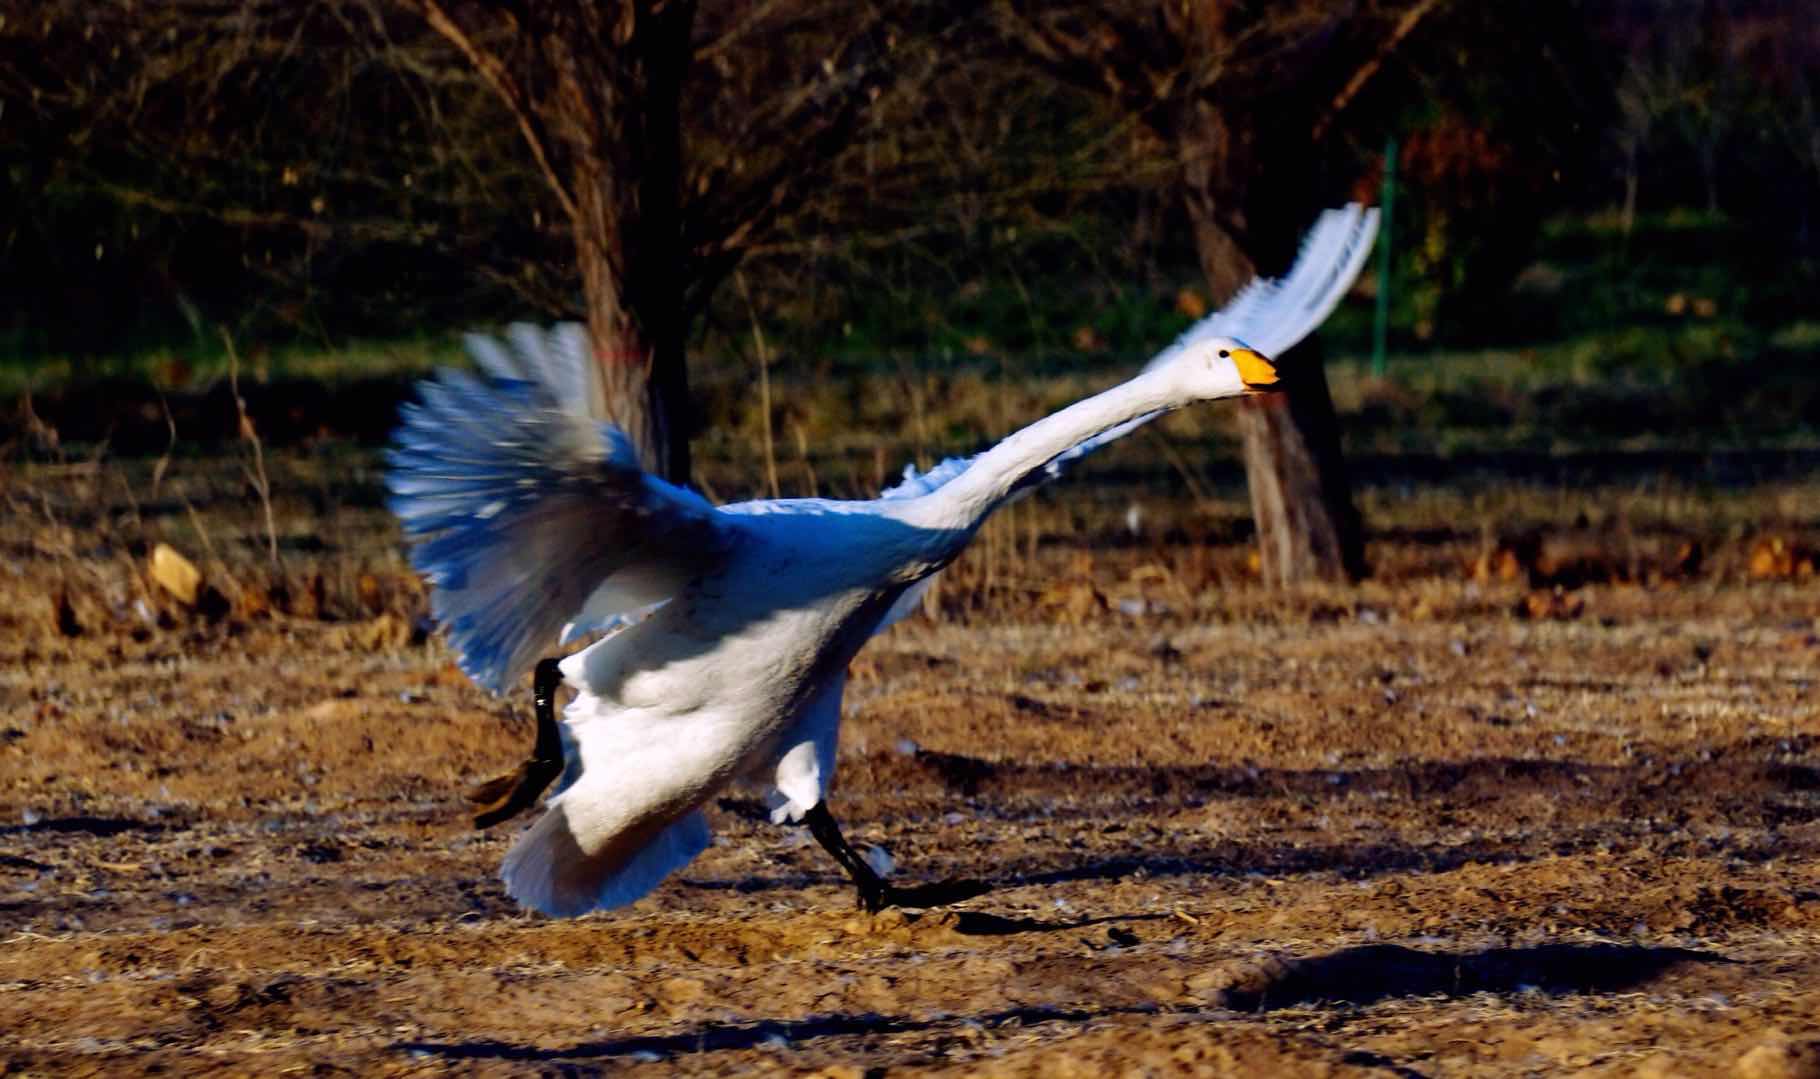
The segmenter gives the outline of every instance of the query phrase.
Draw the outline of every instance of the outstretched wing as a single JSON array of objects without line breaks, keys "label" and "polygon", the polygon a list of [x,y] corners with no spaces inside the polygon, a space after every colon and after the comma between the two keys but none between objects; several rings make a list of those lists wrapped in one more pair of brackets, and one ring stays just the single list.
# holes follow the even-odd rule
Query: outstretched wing
[{"label": "outstretched wing", "polygon": [[[1211,337],[1233,337],[1276,360],[1318,328],[1351,287],[1368,256],[1377,227],[1378,211],[1351,204],[1341,209],[1324,211],[1304,238],[1294,265],[1282,279],[1253,278],[1227,305],[1199,321],[1145,365],[1146,370],[1172,360],[1179,352]],[[1047,464],[1044,479],[1057,477],[1069,464],[1156,418],[1161,413],[1150,413],[1127,421],[1077,445]]]},{"label": "outstretched wing", "polygon": [[1222,308],[1200,320],[1146,366],[1165,363],[1179,351],[1212,336],[1235,337],[1272,359],[1278,358],[1301,341],[1327,318],[1358,276],[1371,249],[1380,212],[1351,204],[1341,209],[1324,211],[1304,238],[1293,267],[1282,279],[1253,279]]},{"label": "outstretched wing", "polygon": [[617,427],[591,419],[585,331],[572,324],[545,332],[529,326],[513,326],[506,343],[472,336],[467,345],[489,378],[448,370],[420,384],[420,402],[407,405],[388,460],[390,504],[412,546],[411,562],[432,583],[432,614],[444,625],[463,670],[481,684],[500,693],[530,666],[578,616],[603,624],[671,598],[689,575],[723,556],[727,541],[716,510],[702,498],[641,471],[634,446]]},{"label": "outstretched wing", "polygon": [[[1182,350],[1210,337],[1234,337],[1275,359],[1296,345],[1324,321],[1355,281],[1369,253],[1378,223],[1378,211],[1353,204],[1322,213],[1303,241],[1296,260],[1289,273],[1279,280],[1254,279],[1221,309],[1204,317],[1146,365],[1146,369],[1169,361]],[[949,458],[925,473],[906,466],[903,481],[880,495],[885,499],[921,496],[935,490],[966,469],[972,458]],[[1034,477],[1032,486],[1060,476],[1068,465],[1161,415],[1152,412],[1130,420],[1081,443],[1053,459]],[[925,584],[904,596],[884,625],[910,610]]]}]

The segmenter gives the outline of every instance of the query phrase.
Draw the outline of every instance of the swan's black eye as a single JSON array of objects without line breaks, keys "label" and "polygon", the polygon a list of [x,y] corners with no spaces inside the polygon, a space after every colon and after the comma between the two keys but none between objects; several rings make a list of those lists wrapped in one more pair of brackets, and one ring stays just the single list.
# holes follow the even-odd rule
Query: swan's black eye
[{"label": "swan's black eye", "polygon": [[1220,358],[1230,358],[1230,350],[1221,349],[1218,354]]}]

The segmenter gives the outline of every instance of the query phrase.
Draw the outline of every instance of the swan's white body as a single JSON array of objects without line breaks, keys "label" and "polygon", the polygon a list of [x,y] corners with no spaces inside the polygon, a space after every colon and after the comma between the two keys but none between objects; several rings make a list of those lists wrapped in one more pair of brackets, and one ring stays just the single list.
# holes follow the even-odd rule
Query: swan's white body
[{"label": "swan's white body", "polygon": [[1353,207],[1323,215],[1284,282],[1260,282],[1198,325],[1130,381],[1038,421],[971,460],[948,461],[871,501],[767,500],[718,507],[640,471],[624,435],[584,414],[591,368],[580,328],[513,328],[510,350],[484,338],[469,342],[491,383],[453,372],[423,386],[424,403],[409,410],[392,461],[393,506],[416,544],[414,560],[435,585],[433,606],[469,674],[500,691],[557,639],[607,629],[608,635],[562,662],[562,673],[577,695],[564,712],[568,771],[542,817],[515,843],[501,870],[511,895],[537,910],[565,916],[631,902],[705,848],[709,830],[699,807],[740,776],[767,779],[776,791],[774,819],[795,821],[823,798],[832,775],[846,667],[870,636],[911,607],[921,584],[959,555],[991,511],[1092,449],[1165,411],[1196,401],[1240,395],[1275,376],[1242,336],[1274,356],[1316,327],[1351,284],[1370,246],[1376,213]]}]

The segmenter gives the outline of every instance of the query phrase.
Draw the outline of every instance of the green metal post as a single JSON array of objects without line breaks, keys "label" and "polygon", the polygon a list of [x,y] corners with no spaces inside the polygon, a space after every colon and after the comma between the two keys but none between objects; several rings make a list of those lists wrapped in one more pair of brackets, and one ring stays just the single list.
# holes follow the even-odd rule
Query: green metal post
[{"label": "green metal post", "polygon": [[1392,250],[1392,215],[1396,186],[1397,142],[1393,136],[1387,142],[1385,151],[1379,226],[1377,239],[1379,260],[1372,361],[1373,376],[1381,378],[1385,375],[1387,363],[1387,338],[1391,284]]}]

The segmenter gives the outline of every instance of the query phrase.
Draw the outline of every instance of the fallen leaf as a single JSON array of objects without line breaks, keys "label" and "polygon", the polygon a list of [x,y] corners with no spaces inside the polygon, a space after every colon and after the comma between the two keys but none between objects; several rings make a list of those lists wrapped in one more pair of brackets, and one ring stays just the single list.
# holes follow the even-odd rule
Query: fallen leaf
[{"label": "fallen leaf", "polygon": [[159,542],[151,555],[150,574],[159,585],[185,605],[192,606],[196,604],[202,581],[202,574],[192,562],[167,544]]}]

